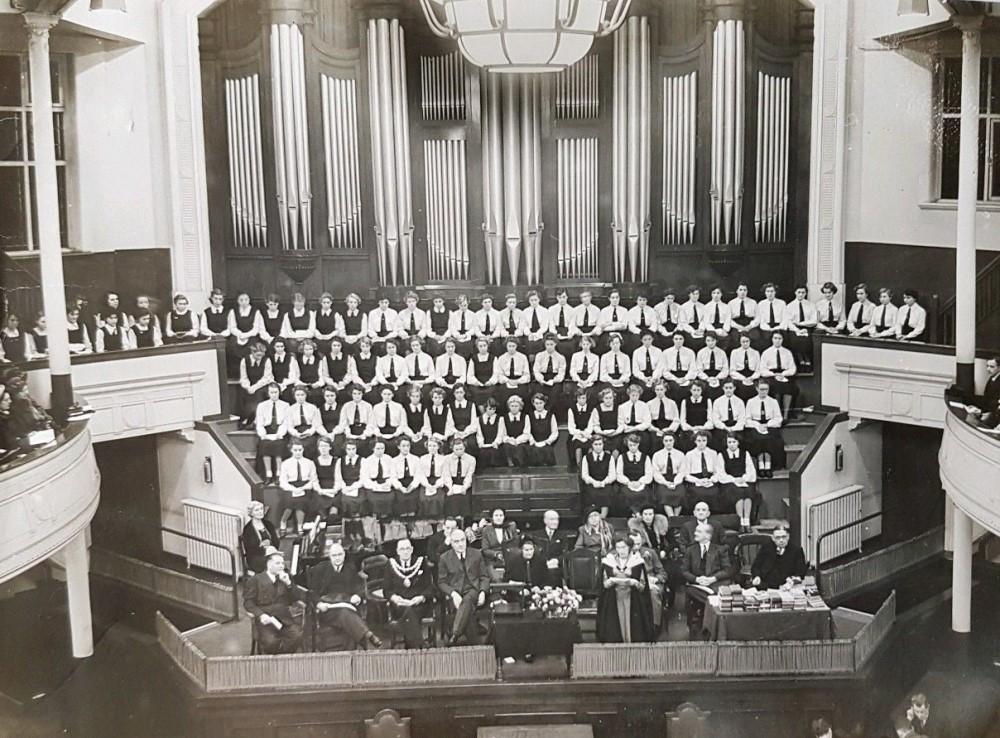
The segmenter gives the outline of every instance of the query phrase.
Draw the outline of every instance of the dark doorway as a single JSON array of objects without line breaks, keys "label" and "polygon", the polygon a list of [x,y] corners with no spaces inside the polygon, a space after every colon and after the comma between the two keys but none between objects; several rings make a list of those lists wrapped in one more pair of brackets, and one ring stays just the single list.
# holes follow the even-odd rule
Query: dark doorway
[{"label": "dark doorway", "polygon": [[94,544],[115,552],[152,562],[158,561],[162,553],[162,543],[159,528],[161,520],[156,438],[153,434],[140,437],[95,444],[94,449],[101,476],[101,500],[92,524],[92,535]]}]

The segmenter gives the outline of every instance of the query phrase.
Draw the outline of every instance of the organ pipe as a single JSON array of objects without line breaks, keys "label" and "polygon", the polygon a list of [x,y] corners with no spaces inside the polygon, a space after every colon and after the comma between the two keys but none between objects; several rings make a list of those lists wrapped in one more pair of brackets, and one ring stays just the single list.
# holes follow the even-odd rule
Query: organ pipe
[{"label": "organ pipe", "polygon": [[712,97],[712,122],[711,143],[712,159],[710,191],[711,195],[712,241],[717,244],[739,243],[743,192],[744,120],[744,84],[745,58],[743,22],[739,20],[723,20],[718,23],[713,34]]},{"label": "organ pipe", "polygon": [[758,77],[757,149],[755,187],[755,237],[758,242],[780,242],[785,240],[787,217],[790,104],[791,81],[789,77],[777,76],[759,72]]},{"label": "organ pipe", "polygon": [[559,139],[557,143],[557,194],[559,231],[557,259],[558,275],[560,279],[597,279],[597,255],[598,227],[596,205],[598,199],[597,182],[597,166],[598,138],[583,138],[579,139]]},{"label": "organ pipe", "polygon": [[693,243],[695,221],[694,204],[694,186],[697,72],[693,71],[686,74],[663,78],[663,194],[662,201],[663,243],[672,245]]},{"label": "organ pipe", "polygon": [[261,153],[259,102],[259,78],[257,73],[246,77],[225,80],[225,85],[230,182],[230,204],[234,243],[238,247],[266,247],[267,233],[263,180],[263,161]]},{"label": "organ pipe", "polygon": [[320,77],[323,124],[328,222],[328,231],[331,248],[358,248],[362,247],[360,182],[357,139],[358,132],[356,112],[356,82],[352,79],[341,79],[324,74]]}]

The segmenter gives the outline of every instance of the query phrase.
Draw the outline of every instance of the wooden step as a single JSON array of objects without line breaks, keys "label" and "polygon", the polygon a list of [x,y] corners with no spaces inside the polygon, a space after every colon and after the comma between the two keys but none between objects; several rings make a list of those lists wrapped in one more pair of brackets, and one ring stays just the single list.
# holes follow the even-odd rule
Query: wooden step
[{"label": "wooden step", "polygon": [[800,454],[804,451],[806,444],[793,444],[785,443],[786,460],[787,458],[786,464],[788,468],[791,468]]},{"label": "wooden step", "polygon": [[789,479],[787,470],[776,470],[772,479],[759,479],[757,485],[763,500],[763,504],[760,517],[777,518],[784,518],[786,514],[786,505],[783,499],[789,497]]},{"label": "wooden step", "polygon": [[803,445],[808,443],[816,431],[817,425],[809,421],[801,420],[795,420],[783,424],[782,429],[782,435],[786,444],[799,445]]},{"label": "wooden step", "polygon": [[245,453],[250,452],[256,454],[259,439],[255,431],[249,430],[237,430],[228,430],[227,436],[236,448]]}]

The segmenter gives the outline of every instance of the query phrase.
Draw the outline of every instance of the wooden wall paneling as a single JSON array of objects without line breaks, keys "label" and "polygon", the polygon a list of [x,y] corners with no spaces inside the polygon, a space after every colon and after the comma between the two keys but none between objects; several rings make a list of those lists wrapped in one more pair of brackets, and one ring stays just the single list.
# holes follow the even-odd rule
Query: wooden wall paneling
[{"label": "wooden wall paneling", "polygon": [[653,42],[665,47],[686,47],[700,40],[702,31],[702,0],[672,0],[668,3],[660,3],[658,18],[659,22],[650,30],[653,34]]}]

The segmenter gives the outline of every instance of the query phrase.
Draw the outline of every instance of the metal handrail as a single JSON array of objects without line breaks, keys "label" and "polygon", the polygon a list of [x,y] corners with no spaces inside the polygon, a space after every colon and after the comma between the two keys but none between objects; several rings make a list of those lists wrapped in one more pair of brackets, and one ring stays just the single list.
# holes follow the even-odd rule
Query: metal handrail
[{"label": "metal handrail", "polygon": [[[826,537],[843,531],[882,516],[886,510],[880,510],[863,517],[855,521],[852,521],[825,532],[819,536],[816,542],[815,555],[815,576],[817,589],[821,589],[821,581],[822,571],[820,561],[821,544]],[[889,507],[890,512],[895,507]]]},{"label": "metal handrail", "polygon": [[239,570],[237,566],[237,556],[235,547],[228,547],[223,544],[168,527],[162,525],[158,526],[144,521],[139,521],[146,525],[166,533],[205,544],[226,551],[229,556],[231,565],[232,591],[233,621],[239,620],[240,614],[240,608],[238,588],[239,580]]}]

